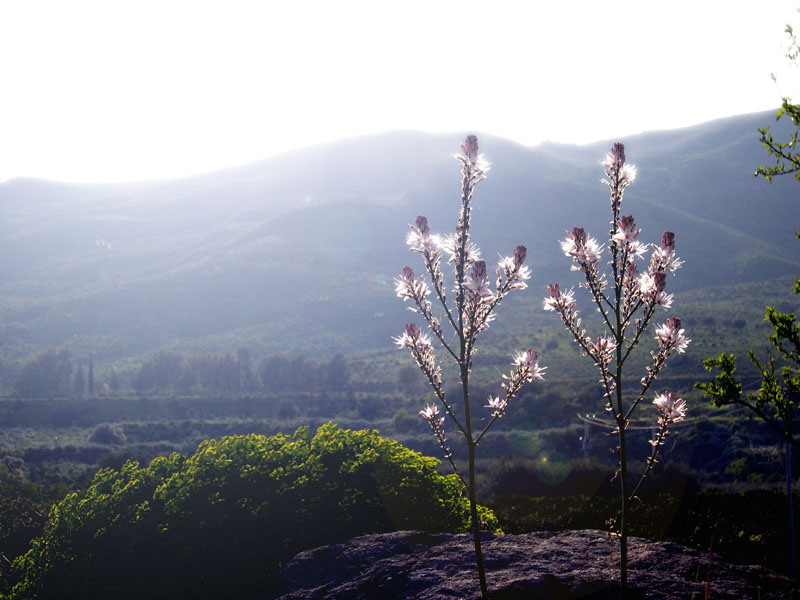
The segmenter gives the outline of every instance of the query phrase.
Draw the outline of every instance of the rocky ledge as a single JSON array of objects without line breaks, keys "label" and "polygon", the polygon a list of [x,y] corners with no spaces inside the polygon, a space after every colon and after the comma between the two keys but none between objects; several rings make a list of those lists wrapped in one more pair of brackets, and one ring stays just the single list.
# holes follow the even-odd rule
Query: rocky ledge
[{"label": "rocky ledge", "polygon": [[[436,534],[407,531],[359,537],[341,544],[326,546],[298,554],[282,571],[280,599],[392,600],[477,599],[479,595],[472,540],[470,535]],[[522,535],[483,535],[483,545],[488,583],[493,600],[562,599],[592,599],[619,598],[618,573],[618,542],[603,531],[538,532]],[[629,545],[629,597],[633,599],[705,599],[708,555],[676,544],[631,538]],[[711,555],[709,599],[758,600],[800,598],[800,589],[788,578],[758,566],[731,565]]]}]

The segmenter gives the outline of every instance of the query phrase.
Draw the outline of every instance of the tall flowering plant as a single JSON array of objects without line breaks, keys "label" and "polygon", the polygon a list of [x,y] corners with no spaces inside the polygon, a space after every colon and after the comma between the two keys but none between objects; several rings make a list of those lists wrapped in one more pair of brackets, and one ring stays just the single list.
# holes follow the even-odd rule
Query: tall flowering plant
[{"label": "tall flowering plant", "polygon": [[[461,166],[461,208],[455,233],[444,236],[431,234],[426,216],[418,216],[407,237],[411,252],[419,253],[426,273],[418,276],[410,266],[406,266],[395,280],[397,296],[411,302],[410,309],[421,317],[425,325],[423,330],[413,323],[406,324],[405,329],[395,340],[399,347],[409,350],[434,392],[437,401],[420,411],[420,415],[428,422],[452,467],[466,488],[470,506],[471,523],[482,596],[488,599],[488,594],[479,533],[480,527],[476,502],[475,463],[476,447],[487,432],[502,415],[525,383],[543,378],[543,370],[538,363],[538,354],[533,350],[521,351],[514,356],[510,373],[502,376],[501,393],[488,399],[486,407],[491,411],[482,428],[474,428],[470,392],[470,378],[478,335],[487,329],[501,300],[512,291],[526,288],[531,271],[525,264],[526,246],[518,245],[510,256],[500,259],[492,283],[486,263],[470,237],[471,202],[475,186],[485,178],[490,165],[479,152],[476,135],[469,135],[461,147],[463,154],[455,155]],[[459,370],[464,413],[457,410],[446,395],[440,362],[434,351],[433,338]],[[458,468],[449,449],[444,425],[448,418],[466,442],[468,461],[466,477]],[[442,262],[445,257],[447,264],[453,267],[453,298],[449,298]],[[436,310],[429,297],[435,298]]]},{"label": "tall flowering plant", "polygon": [[[657,349],[651,352],[652,362],[634,390],[623,392],[623,367],[660,309],[670,310],[674,297],[665,291],[667,274],[679,268],[683,262],[675,256],[675,237],[672,231],[665,231],[659,244],[644,245],[638,238],[640,233],[632,216],[621,216],[621,206],[624,190],[635,181],[636,167],[627,163],[623,145],[617,142],[602,163],[606,177],[603,182],[609,186],[612,217],[607,250],[580,227],[574,227],[560,244],[565,255],[572,259],[572,270],[581,271],[584,279],[579,286],[587,289],[600,315],[604,334],[595,338],[588,335],[577,312],[573,289],[562,291],[557,283],[549,284],[543,308],[558,314],[584,355],[590,357],[599,371],[607,410],[613,414],[617,427],[615,433],[619,436],[618,455],[621,496],[620,541],[620,575],[623,594],[627,586],[627,545],[630,503],[655,463],[671,424],[681,421],[686,413],[686,403],[670,390],[655,396],[653,402],[658,412],[658,431],[652,443],[652,450],[635,487],[630,484],[626,449],[626,429],[632,414],[645,398],[662,368],[673,353],[684,353],[690,340],[686,338],[679,317],[670,317],[655,329]],[[610,274],[600,265],[605,250]],[[650,257],[647,267],[639,271],[649,251]]]}]

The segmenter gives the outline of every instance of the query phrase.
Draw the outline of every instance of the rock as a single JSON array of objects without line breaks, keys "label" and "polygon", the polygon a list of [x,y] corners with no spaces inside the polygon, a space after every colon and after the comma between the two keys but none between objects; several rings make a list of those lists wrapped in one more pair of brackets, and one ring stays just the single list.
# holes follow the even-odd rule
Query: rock
[{"label": "rock", "polygon": [[[345,543],[326,546],[298,554],[282,571],[280,599],[392,600],[477,599],[480,595],[471,535],[437,534],[406,531],[358,537]],[[619,541],[600,531],[586,530],[508,535],[483,534],[483,552],[492,600],[563,599],[596,600],[619,597],[618,573]],[[629,586],[631,599],[704,599],[708,555],[673,543],[629,538]],[[710,596],[713,600],[732,599],[786,599],[800,597],[800,588],[794,587],[791,579],[757,566],[730,565],[712,554]]]}]

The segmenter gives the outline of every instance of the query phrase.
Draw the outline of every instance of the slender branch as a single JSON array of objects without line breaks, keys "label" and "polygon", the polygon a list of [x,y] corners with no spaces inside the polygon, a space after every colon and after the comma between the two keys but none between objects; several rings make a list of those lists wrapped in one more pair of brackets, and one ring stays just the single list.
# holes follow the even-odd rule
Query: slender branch
[{"label": "slender branch", "polygon": [[776,425],[773,419],[761,410],[757,405],[753,404],[747,400],[739,398],[736,402],[743,405],[752,410],[779,435],[785,440],[793,445],[800,447],[800,440],[795,439],[793,435]]},{"label": "slender branch", "polygon": [[[646,306],[645,312],[641,318],[637,320],[637,325],[636,332],[632,341],[626,348],[625,352],[621,359],[623,363],[625,362],[632,351],[638,344],[641,336],[647,328],[650,320],[655,313],[655,304]],[[638,305],[627,318],[630,318],[638,308]]]},{"label": "slender branch", "polygon": [[[506,392],[503,404],[503,409],[508,402],[515,397],[526,381],[531,380],[530,375],[530,369],[527,368],[514,374],[509,378],[510,383],[507,388],[503,383]],[[502,415],[501,409],[494,411],[491,419],[474,441],[476,446],[491,427]]]},{"label": "slender branch", "polygon": [[420,369],[426,376],[431,386],[444,407],[447,413],[452,419],[462,434],[466,435],[466,431],[464,427],[454,414],[452,409],[446,399],[446,395],[444,391],[441,387],[441,381],[436,375],[425,368],[426,361],[417,347],[416,344],[412,344],[410,348],[415,359]]},{"label": "slender branch", "polygon": [[654,358],[654,364],[652,368],[648,368],[646,376],[641,380],[642,388],[638,396],[629,409],[625,416],[626,419],[628,419],[637,406],[642,400],[644,396],[651,386],[653,381],[657,378],[658,374],[665,364],[670,352],[664,353],[660,351]]},{"label": "slender branch", "polygon": [[646,468],[634,489],[629,495],[629,500],[633,500],[642,484],[643,484],[647,476],[652,469],[656,461],[657,455],[667,434],[668,422],[666,419],[662,419],[662,422],[656,440],[652,442],[653,448],[651,455],[647,460]]},{"label": "slender branch", "polygon": [[446,458],[447,458],[450,463],[453,470],[465,486],[469,485],[458,468],[453,459],[452,453],[447,443],[441,426],[434,417],[429,422],[434,434],[437,438]]},{"label": "slender branch", "polygon": [[589,274],[585,272],[587,283],[587,289],[589,289],[601,315],[602,315],[605,322],[608,327],[613,330],[613,327],[609,319],[608,314],[603,307],[603,302],[605,302],[611,310],[614,310],[614,306],[610,300],[605,295],[597,284]]},{"label": "slender branch", "polygon": [[499,419],[501,415],[497,413],[493,413],[491,419],[478,436],[475,441],[476,446],[488,431],[495,421]]},{"label": "slender branch", "polygon": [[[446,300],[443,278],[439,266],[440,259],[433,261],[428,251],[423,253],[423,261],[430,276],[433,287],[440,302],[444,309],[444,313],[454,330],[458,328]],[[459,360],[457,356],[444,339],[443,333],[440,327],[434,331],[442,344],[455,360]]]},{"label": "slender branch", "polygon": [[[454,352],[444,337],[443,332],[438,320],[434,317],[430,308],[430,303],[418,294],[415,289],[410,288],[411,296],[417,307],[416,311],[426,320],[430,330],[434,333],[444,349],[457,361],[458,357]],[[438,286],[434,283],[434,289],[438,290]]]}]

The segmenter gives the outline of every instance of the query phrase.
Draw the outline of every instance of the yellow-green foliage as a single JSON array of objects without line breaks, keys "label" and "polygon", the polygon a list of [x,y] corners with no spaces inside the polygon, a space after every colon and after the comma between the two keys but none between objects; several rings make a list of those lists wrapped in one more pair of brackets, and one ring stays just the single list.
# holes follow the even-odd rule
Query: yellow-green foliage
[{"label": "yellow-green foliage", "polygon": [[[312,440],[308,428],[300,428],[291,436],[237,436],[202,442],[193,456],[174,455],[158,458],[145,468],[129,461],[120,471],[101,469],[88,489],[69,495],[52,510],[46,532],[13,567],[17,579],[11,598],[53,597],[110,598],[178,598],[263,597],[276,570],[299,550],[340,541],[366,533],[408,529],[436,531],[467,531],[469,510],[457,477],[437,474],[438,459],[425,457],[371,431],[351,431],[329,424],[320,427]],[[480,513],[488,529],[497,530],[497,520],[487,508]]]}]

